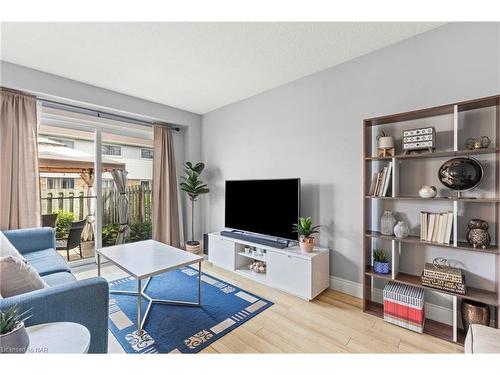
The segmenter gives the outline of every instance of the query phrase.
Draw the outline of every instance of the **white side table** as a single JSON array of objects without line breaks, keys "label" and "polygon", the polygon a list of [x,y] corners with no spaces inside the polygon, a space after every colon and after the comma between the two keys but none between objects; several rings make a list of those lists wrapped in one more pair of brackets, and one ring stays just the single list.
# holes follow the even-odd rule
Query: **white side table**
[{"label": "white side table", "polygon": [[91,336],[87,328],[79,324],[70,322],[55,322],[28,327],[27,331],[30,339],[30,343],[26,353],[29,354],[45,354],[49,353],[56,354],[83,354],[88,352]]}]

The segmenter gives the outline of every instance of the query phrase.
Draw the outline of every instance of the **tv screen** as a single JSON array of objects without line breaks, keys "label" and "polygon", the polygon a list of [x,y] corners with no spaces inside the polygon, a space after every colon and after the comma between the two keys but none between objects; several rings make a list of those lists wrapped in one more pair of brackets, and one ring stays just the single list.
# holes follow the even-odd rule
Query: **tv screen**
[{"label": "tv screen", "polygon": [[240,180],[226,181],[225,192],[225,228],[245,231],[288,239],[297,239],[297,234],[292,231],[292,225],[298,222],[300,206],[300,179],[255,180]]}]

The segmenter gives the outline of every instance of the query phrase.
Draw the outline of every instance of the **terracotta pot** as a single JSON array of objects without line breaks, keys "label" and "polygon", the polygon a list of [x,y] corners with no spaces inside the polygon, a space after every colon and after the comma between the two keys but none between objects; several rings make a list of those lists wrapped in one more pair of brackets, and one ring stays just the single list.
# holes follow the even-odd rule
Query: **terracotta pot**
[{"label": "terracotta pot", "polygon": [[0,335],[0,353],[13,353],[22,354],[26,352],[30,342],[28,334],[23,323],[20,324],[12,331],[2,335]]},{"label": "terracotta pot", "polygon": [[314,237],[311,237],[307,238],[300,238],[299,240],[299,244],[301,251],[306,253],[310,253],[313,251],[314,245],[314,241],[315,241]]},{"label": "terracotta pot", "polygon": [[187,251],[194,254],[199,254],[201,250],[201,243],[198,241],[188,241],[185,246],[186,251]]}]

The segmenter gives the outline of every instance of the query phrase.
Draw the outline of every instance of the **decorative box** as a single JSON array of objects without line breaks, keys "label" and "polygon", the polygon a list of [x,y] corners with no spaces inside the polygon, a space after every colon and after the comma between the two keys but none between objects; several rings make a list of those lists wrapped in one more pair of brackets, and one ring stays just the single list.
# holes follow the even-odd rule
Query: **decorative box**
[{"label": "decorative box", "polygon": [[425,320],[424,295],[424,289],[417,287],[390,281],[385,287],[383,291],[384,309],[384,320],[390,323],[421,333],[423,332]]}]

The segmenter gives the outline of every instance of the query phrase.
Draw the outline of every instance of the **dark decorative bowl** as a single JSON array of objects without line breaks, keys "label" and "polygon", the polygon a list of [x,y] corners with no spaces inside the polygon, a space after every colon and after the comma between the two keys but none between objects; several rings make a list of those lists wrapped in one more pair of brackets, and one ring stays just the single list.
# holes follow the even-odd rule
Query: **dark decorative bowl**
[{"label": "dark decorative bowl", "polygon": [[483,178],[484,174],[483,167],[480,162],[472,158],[459,157],[447,161],[439,168],[438,177],[440,181],[444,186],[453,190],[464,191],[472,189],[479,185]]}]

